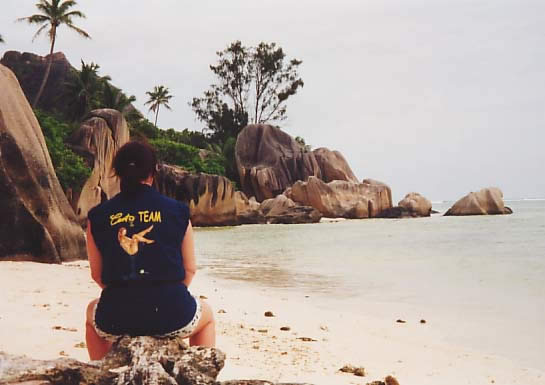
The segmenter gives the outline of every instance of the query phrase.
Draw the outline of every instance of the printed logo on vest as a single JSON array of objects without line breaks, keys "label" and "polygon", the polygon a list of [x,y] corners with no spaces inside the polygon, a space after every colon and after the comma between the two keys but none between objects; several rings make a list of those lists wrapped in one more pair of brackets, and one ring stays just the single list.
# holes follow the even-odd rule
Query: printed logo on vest
[{"label": "printed logo on vest", "polygon": [[130,255],[134,255],[138,253],[139,249],[139,243],[150,244],[154,243],[156,241],[145,238],[145,235],[153,229],[153,225],[144,230],[138,233],[134,234],[130,237],[127,236],[127,230],[125,227],[121,227],[118,231],[118,240],[121,247]]},{"label": "printed logo on vest", "polygon": [[129,223],[130,227],[134,227],[135,216],[134,216],[130,214],[123,215],[123,214],[124,213],[120,212],[115,214],[110,215],[110,225],[113,226],[120,223]]}]

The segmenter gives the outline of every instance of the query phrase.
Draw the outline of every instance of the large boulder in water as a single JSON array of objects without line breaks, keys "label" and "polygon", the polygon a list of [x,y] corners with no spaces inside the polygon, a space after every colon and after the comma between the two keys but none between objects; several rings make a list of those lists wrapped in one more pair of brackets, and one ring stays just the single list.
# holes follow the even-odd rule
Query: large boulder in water
[{"label": "large boulder in water", "polygon": [[379,215],[379,217],[386,218],[404,218],[427,217],[431,215],[432,208],[432,204],[429,200],[418,193],[413,192],[406,195],[398,204],[398,206],[382,211]]},{"label": "large boulder in water", "polygon": [[320,212],[326,217],[333,218],[341,217],[346,218],[367,218],[376,217],[384,210],[392,207],[391,194],[390,188],[382,183],[373,181],[358,183],[343,181],[335,181],[326,183],[315,177],[310,177],[307,182],[298,181],[289,189],[284,194],[289,198],[305,206],[312,206]]},{"label": "large boulder in water", "polygon": [[321,171],[322,179],[327,183],[336,180],[340,180],[358,183],[358,179],[354,174],[343,155],[338,151],[332,151],[324,147],[313,150],[312,153],[314,154]]},{"label": "large boulder in water", "polygon": [[416,192],[411,192],[404,197],[397,205],[406,209],[410,212],[415,214],[415,216],[422,217],[426,217],[431,215],[432,203],[428,199]]},{"label": "large boulder in water", "polygon": [[270,125],[249,125],[244,128],[238,136],[235,150],[237,166],[242,189],[247,196],[255,196],[257,201],[261,202],[266,199],[273,198],[280,194],[298,180],[307,180],[309,176],[315,176],[321,178],[321,172],[313,152],[306,152],[292,137],[278,128]]},{"label": "large boulder in water", "polygon": [[472,192],[459,200],[445,213],[445,216],[483,215],[511,214],[512,210],[504,205],[503,194],[499,188],[491,187],[489,188],[484,188],[477,192]]},{"label": "large boulder in water", "polygon": [[68,141],[74,151],[85,158],[88,164],[92,169],[92,173],[82,188],[81,192],[70,197],[72,205],[80,222],[85,222],[89,210],[103,201],[111,198],[120,191],[119,180],[114,175],[112,169],[113,158],[118,149],[129,141],[129,129],[123,116],[119,111],[111,109],[99,109],[91,112],[88,117],[72,135]]},{"label": "large boulder in water", "polygon": [[27,260],[58,263],[65,261],[86,258],[84,234],[57,179],[40,126],[13,73],[7,68],[0,65],[0,211],[1,215],[0,226],[0,259]]}]

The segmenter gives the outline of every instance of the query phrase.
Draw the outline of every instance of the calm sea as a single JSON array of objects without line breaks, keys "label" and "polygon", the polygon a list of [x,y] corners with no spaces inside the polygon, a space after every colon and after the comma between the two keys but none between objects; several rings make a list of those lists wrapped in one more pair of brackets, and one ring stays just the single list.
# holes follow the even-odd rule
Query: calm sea
[{"label": "calm sea", "polygon": [[[442,327],[447,341],[511,359],[524,365],[545,371],[545,200],[506,201],[514,211],[514,215],[496,216],[447,217],[436,215],[429,218],[393,220],[380,219],[356,220],[306,225],[255,225],[227,228],[197,229],[196,242],[200,268],[231,286],[268,288],[271,292],[280,291],[302,296],[311,295],[316,306],[330,310],[351,309],[380,317],[416,319],[424,318]],[[444,212],[453,202],[434,203],[434,209]]]}]

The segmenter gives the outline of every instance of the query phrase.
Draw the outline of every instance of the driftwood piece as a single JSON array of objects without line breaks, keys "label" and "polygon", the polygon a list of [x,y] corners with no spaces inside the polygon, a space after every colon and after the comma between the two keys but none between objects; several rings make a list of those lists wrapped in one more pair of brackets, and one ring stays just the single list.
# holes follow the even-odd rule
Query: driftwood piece
[{"label": "driftwood piece", "polygon": [[189,347],[180,339],[158,339],[150,337],[138,337],[134,338],[124,337],[114,345],[113,349],[102,361],[98,361],[87,364],[71,359],[60,359],[53,361],[39,361],[0,353],[0,384],[14,384],[31,381],[41,381],[46,384],[59,385],[130,385],[142,384],[153,385],[181,384],[188,385],[208,385],[217,384],[216,378],[224,364],[225,354],[215,348]]},{"label": "driftwood piece", "polygon": [[303,384],[275,384],[269,381],[253,380],[232,380],[219,383],[216,379],[225,362],[225,354],[216,348],[190,347],[180,339],[159,339],[151,337],[124,337],[114,344],[112,350],[103,360],[86,363],[66,358],[50,361],[35,360],[25,357],[15,356],[0,352],[0,385],[305,385]]}]

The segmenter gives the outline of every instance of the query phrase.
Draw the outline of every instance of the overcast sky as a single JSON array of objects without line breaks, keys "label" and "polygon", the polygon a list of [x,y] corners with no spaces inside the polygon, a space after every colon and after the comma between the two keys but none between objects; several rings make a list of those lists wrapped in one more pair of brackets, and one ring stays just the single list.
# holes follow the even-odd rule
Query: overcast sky
[{"label": "overcast sky", "polygon": [[[278,43],[289,56],[303,60],[300,72],[306,86],[288,102],[288,121],[281,127],[293,136],[301,135],[314,147],[328,147],[342,152],[358,177],[379,179],[390,185],[396,201],[412,190],[434,200],[457,199],[469,192],[488,186],[501,187],[506,198],[545,197],[545,0],[338,0],[334,1],[302,0],[202,0],[196,1],[78,0],[78,7],[88,18],[76,23],[92,35],[93,40],[84,40],[65,28],[60,29],[56,49],[65,53],[72,64],[79,68],[80,59],[100,64],[102,73],[111,76],[115,85],[137,97],[137,105],[144,111],[145,92],[160,84],[169,87],[174,97],[171,112],[160,110],[159,125],[164,128],[201,129],[188,104],[192,97],[200,96],[213,80],[208,66],[216,61],[215,53],[237,39],[250,46],[263,41]],[[45,37],[31,42],[35,28],[13,20],[35,13],[34,0],[1,0],[0,31],[6,42],[0,49],[48,53],[48,43]]]}]

